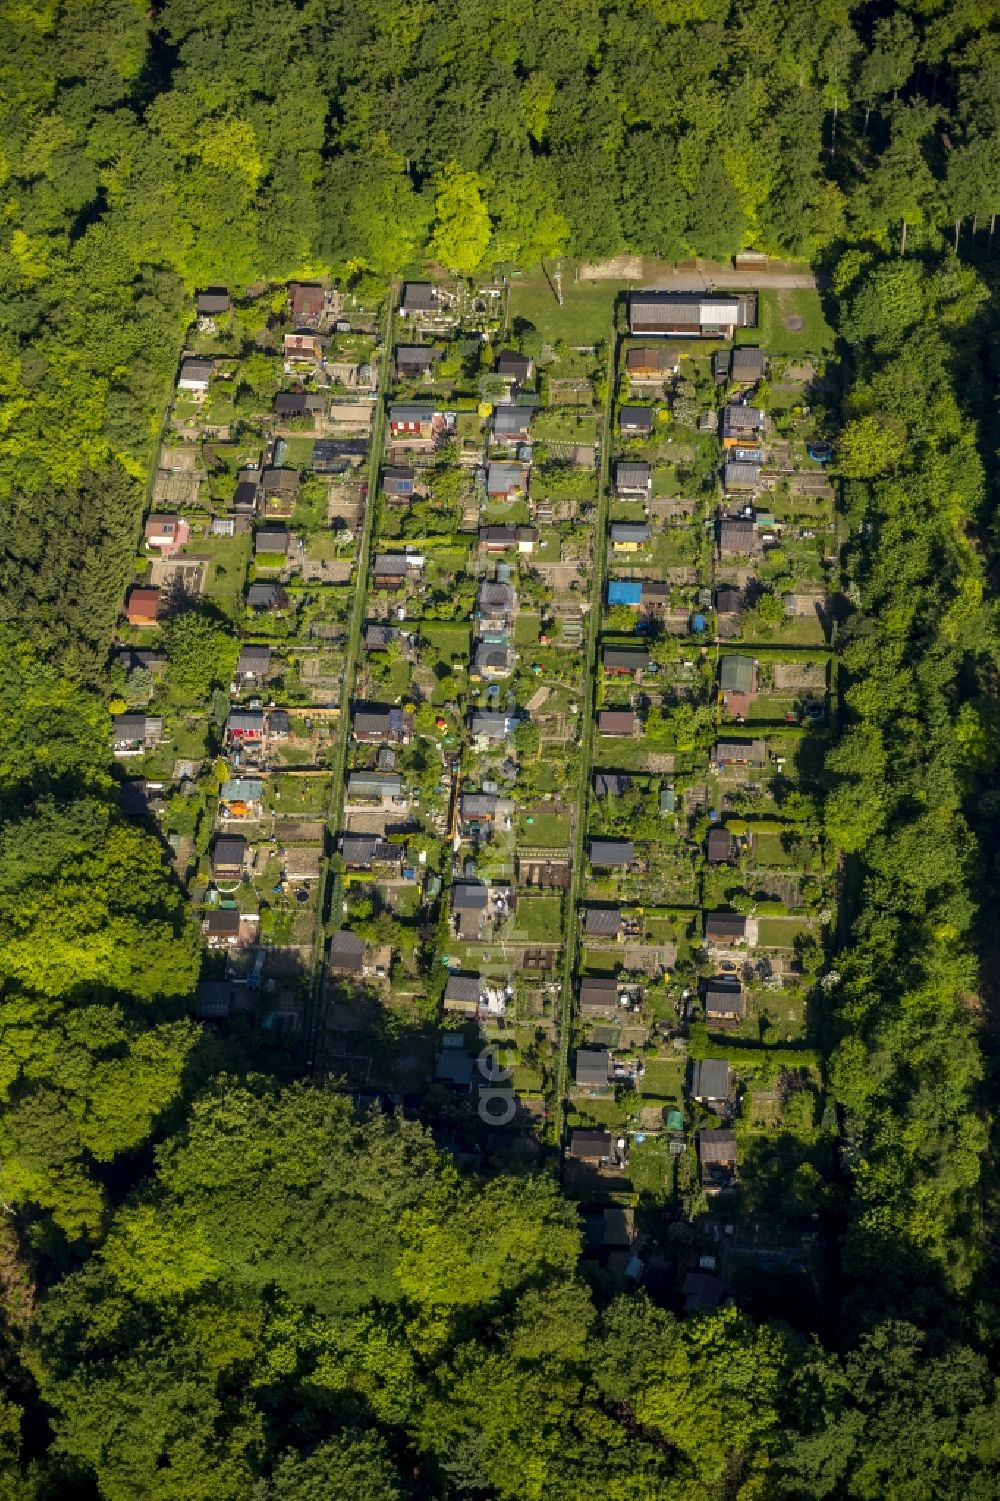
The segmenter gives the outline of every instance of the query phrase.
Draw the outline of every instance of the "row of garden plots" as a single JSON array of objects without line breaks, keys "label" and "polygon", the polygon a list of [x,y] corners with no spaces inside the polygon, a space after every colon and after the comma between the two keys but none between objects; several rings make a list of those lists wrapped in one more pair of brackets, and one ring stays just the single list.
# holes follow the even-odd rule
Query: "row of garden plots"
[{"label": "row of garden plots", "polygon": [[238,300],[222,288],[200,295],[151,487],[141,552],[119,625],[110,676],[113,747],[128,811],[160,827],[203,930],[206,960],[195,1006],[201,1018],[256,1030],[300,1032],[312,983],[321,916],[331,771],[340,732],[346,638],[357,574],[355,554],[367,502],[367,463],[380,379],[377,309],[365,308],[330,285],[253,288]]},{"label": "row of garden plots", "polygon": [[365,1093],[387,1095],[428,1119],[459,1154],[537,1153],[552,1136],[566,924],[575,832],[580,730],[587,700],[585,652],[604,403],[602,350],[549,343],[529,324],[508,319],[504,291],[408,282],[402,289],[393,342],[359,666],[353,696],[343,815],[337,834],[336,899],[318,1062]]},{"label": "row of garden plots", "polygon": [[[751,327],[738,328],[733,341],[640,339],[621,317],[605,600],[598,660],[587,835],[566,1152],[566,1175],[592,1214],[594,1255],[632,1276],[665,1274],[688,1307],[711,1304],[753,1282],[766,1256],[777,1257],[804,1297],[812,1297],[817,1248],[799,1224],[817,1208],[831,1167],[833,1135],[825,1130],[816,1044],[836,890],[836,863],[822,843],[818,777],[828,732],[838,525],[825,459],[825,376],[821,360],[770,358]],[[688,1222],[682,1256],[663,1261],[665,1223]]]}]

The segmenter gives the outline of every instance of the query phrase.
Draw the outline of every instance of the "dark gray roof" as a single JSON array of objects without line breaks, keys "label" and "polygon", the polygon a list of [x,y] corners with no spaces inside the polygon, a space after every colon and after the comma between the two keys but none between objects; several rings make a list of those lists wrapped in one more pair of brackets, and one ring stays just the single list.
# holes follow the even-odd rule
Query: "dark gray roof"
[{"label": "dark gray roof", "polygon": [[206,916],[206,920],[209,933],[215,936],[223,936],[239,933],[241,920],[240,912],[234,908],[227,908],[217,907],[209,911]]},{"label": "dark gray roof", "polygon": [[112,724],[113,736],[115,740],[120,742],[143,739],[146,732],[146,715],[141,713],[125,713],[113,717]]},{"label": "dark gray roof", "polygon": [[382,553],[375,556],[373,570],[376,575],[398,577],[405,577],[409,570],[406,553]]},{"label": "dark gray roof", "polygon": [[633,405],[623,405],[620,411],[620,425],[624,429],[648,431],[652,428],[654,411],[648,407]]},{"label": "dark gray roof", "polygon": [[498,435],[520,435],[528,432],[534,408],[512,405],[499,405],[494,412],[493,424],[494,432]]},{"label": "dark gray roof", "polygon": [[411,422],[428,423],[432,421],[436,410],[433,404],[401,403],[395,403],[390,408],[389,416],[390,423]]},{"label": "dark gray roof", "polygon": [[397,369],[428,370],[435,362],[443,357],[445,350],[428,345],[402,345],[397,347],[395,357]]},{"label": "dark gray roof", "polygon": [[287,554],[290,540],[290,535],[286,528],[266,528],[258,531],[255,536],[255,549],[256,553],[279,554]]},{"label": "dark gray roof", "polygon": [[731,1083],[730,1067],[728,1061],[721,1059],[705,1059],[695,1062],[692,1090],[692,1094],[696,1099],[709,1100],[726,1100],[730,1097]]},{"label": "dark gray roof", "polygon": [[406,311],[433,309],[436,302],[435,289],[432,283],[422,282],[406,282],[403,287],[401,306]]},{"label": "dark gray roof", "polygon": [[631,294],[629,301],[630,326],[637,331],[659,328],[687,328],[698,329],[704,324],[736,324],[740,322],[740,301],[737,294],[695,294],[683,292],[645,291]]},{"label": "dark gray roof", "polygon": [[702,1163],[735,1161],[737,1153],[735,1134],[730,1130],[723,1128],[701,1130],[698,1135],[698,1146],[699,1158]]},{"label": "dark gray roof", "polygon": [[649,652],[641,649],[606,647],[603,653],[603,664],[605,668],[624,668],[630,671],[646,671],[650,664]]},{"label": "dark gray roof", "polygon": [[200,1019],[209,1020],[227,1018],[232,1008],[234,988],[232,982],[225,980],[203,980],[198,983],[195,995],[195,1015]]},{"label": "dark gray roof", "polygon": [[705,914],[705,929],[706,937],[732,937],[741,938],[745,935],[746,927],[746,918],[741,914],[730,912],[711,912]]},{"label": "dark gray roof", "polygon": [[479,975],[475,974],[451,973],[448,978],[444,995],[445,1001],[452,1000],[463,1002],[478,1002],[481,994],[481,980]]},{"label": "dark gray roof", "polygon": [[354,715],[353,727],[355,736],[388,734],[393,732],[393,708],[386,706],[371,706],[370,708],[357,710]]},{"label": "dark gray roof", "polygon": [[718,614],[738,614],[742,610],[744,602],[743,591],[737,586],[724,584],[717,587],[715,595],[715,606]]},{"label": "dark gray roof", "polygon": [[763,374],[765,366],[765,356],[762,349],[750,346],[738,346],[732,350],[731,367],[731,372],[733,379],[749,379],[757,377]]},{"label": "dark gray roof", "polygon": [[724,1285],[720,1279],[710,1273],[697,1270],[690,1270],[685,1275],[682,1290],[685,1314],[703,1308],[714,1308],[720,1303],[725,1290]]},{"label": "dark gray roof", "polygon": [[454,910],[465,911],[478,911],[485,910],[488,902],[488,888],[483,882],[456,882],[452,888],[452,905]]},{"label": "dark gray roof", "polygon": [[213,866],[224,866],[242,865],[246,855],[247,841],[243,836],[233,835],[222,835],[215,838],[212,854]]},{"label": "dark gray roof", "polygon": [[741,489],[754,490],[759,486],[760,470],[759,464],[736,462],[728,462],[724,464],[723,475],[723,485],[726,490]]},{"label": "dark gray roof", "polygon": [[491,815],[496,812],[497,794],[476,792],[462,794],[460,800],[460,807],[462,819],[467,819]]},{"label": "dark gray roof", "polygon": [[398,495],[408,495],[413,492],[415,476],[413,468],[406,466],[386,466],[383,471],[383,489],[387,494]]},{"label": "dark gray roof", "polygon": [[611,541],[616,542],[645,542],[649,540],[651,533],[650,526],[645,523],[613,523],[610,529]]},{"label": "dark gray roof", "polygon": [[226,727],[230,732],[253,733],[263,733],[264,727],[264,715],[262,710],[241,710],[235,709],[230,712],[226,722]]},{"label": "dark gray roof", "polygon": [[394,627],[374,623],[367,626],[365,636],[365,646],[369,651],[386,649],[392,641],[398,637],[399,633]]},{"label": "dark gray roof", "polygon": [[509,646],[485,643],[481,642],[476,648],[474,660],[474,669],[479,672],[491,670],[499,672],[509,670],[514,662]]},{"label": "dark gray roof", "polygon": [[346,863],[350,865],[366,866],[376,861],[392,862],[400,858],[400,850],[382,838],[366,835],[344,835],[341,841],[341,852]]},{"label": "dark gray roof", "polygon": [[618,461],[615,466],[615,485],[618,490],[646,491],[650,487],[651,473],[649,464],[644,461]]},{"label": "dark gray roof", "polygon": [[704,996],[706,1016],[724,1016],[733,1014],[743,1018],[746,1014],[747,1007],[746,998],[741,987],[728,986],[721,982],[712,982],[705,991]]},{"label": "dark gray roof", "polygon": [[733,847],[732,835],[726,828],[720,825],[716,825],[709,830],[707,842],[707,857],[710,864],[725,863],[732,859]]},{"label": "dark gray roof", "polygon": [[477,602],[480,608],[488,608],[509,611],[513,608],[515,601],[514,590],[510,584],[506,582],[493,580],[482,580],[478,589]]},{"label": "dark gray roof", "polygon": [[297,490],[299,482],[299,473],[294,469],[272,467],[265,468],[262,475],[261,482],[266,493],[280,493],[289,494]]},{"label": "dark gray roof", "polygon": [[576,1051],[575,1068],[575,1080],[577,1084],[604,1084],[608,1083],[610,1054],[603,1050],[581,1048]]},{"label": "dark gray roof", "polygon": [[596,796],[600,797],[611,796],[619,796],[628,790],[631,785],[631,780],[629,776],[623,773],[609,772],[596,772],[594,776],[594,787]]},{"label": "dark gray roof", "polygon": [[675,327],[700,326],[700,306],[697,297],[682,294],[644,293],[632,295],[629,300],[629,311],[630,323],[633,328],[664,326]]},{"label": "dark gray roof", "polygon": [[256,581],[249,586],[247,593],[247,604],[252,608],[279,608],[287,604],[287,596],[285,590],[276,583],[268,581]]},{"label": "dark gray roof", "polygon": [[611,1155],[613,1139],[608,1131],[578,1129],[571,1132],[568,1148],[568,1156],[575,1158],[605,1158]]},{"label": "dark gray roof", "polygon": [[302,392],[282,392],[275,395],[274,402],[274,411],[279,415],[297,416],[305,414],[306,409],[306,394]]},{"label": "dark gray roof", "polygon": [[728,403],[724,409],[723,416],[723,437],[731,436],[747,432],[760,433],[764,426],[764,414],[760,409],[739,403]]},{"label": "dark gray roof", "polygon": [[597,1010],[614,1010],[617,1004],[618,990],[616,979],[610,976],[586,976],[581,979],[579,993],[579,1003],[581,1012]]},{"label": "dark gray roof", "polygon": [[475,1075],[475,1064],[473,1059],[467,1052],[456,1049],[446,1049],[437,1056],[435,1067],[435,1081],[460,1087],[471,1086]]},{"label": "dark gray roof", "polygon": [[722,518],[719,523],[719,540],[720,552],[724,554],[747,554],[753,551],[755,543],[754,523],[748,518]]},{"label": "dark gray roof", "polygon": [[502,376],[507,376],[517,379],[526,379],[530,370],[531,362],[529,357],[517,351],[507,349],[499,352],[496,362],[496,373]]},{"label": "dark gray roof", "polygon": [[618,867],[631,864],[634,858],[634,846],[631,841],[621,840],[590,840],[588,854],[593,866]]},{"label": "dark gray roof", "polygon": [[748,740],[731,738],[718,740],[713,753],[713,759],[723,765],[732,764],[765,765],[767,758],[767,743],[765,739],[759,738]]},{"label": "dark gray roof", "polygon": [[180,379],[187,381],[207,381],[211,378],[214,362],[210,359],[188,358],[182,361],[180,369]]},{"label": "dark gray roof", "polygon": [[341,472],[350,465],[347,461],[363,459],[368,451],[368,440],[364,438],[339,437],[319,439],[314,443],[309,465],[312,471],[334,473]]},{"label": "dark gray roof", "polygon": [[237,668],[238,674],[248,674],[263,675],[270,669],[271,649],[268,645],[257,645],[249,644],[243,646],[240,651]]},{"label": "dark gray roof", "polygon": [[361,770],[348,773],[347,792],[348,797],[399,797],[402,791],[402,777],[397,773]]},{"label": "dark gray roof", "polygon": [[348,972],[358,972],[362,971],[365,946],[364,940],[348,929],[339,929],[332,935],[329,958],[332,969]]},{"label": "dark gray roof", "polygon": [[502,713],[486,711],[474,713],[471,717],[471,731],[473,735],[499,740],[506,737],[508,725],[508,717]]},{"label": "dark gray roof", "polygon": [[617,936],[622,922],[620,909],[616,908],[587,907],[585,911],[585,933],[589,936]]},{"label": "dark gray roof", "polygon": [[491,461],[488,470],[487,488],[490,493],[505,493],[510,490],[523,488],[526,481],[526,466],[516,462],[503,462]]},{"label": "dark gray roof", "polygon": [[208,315],[227,311],[232,303],[228,292],[225,288],[212,287],[198,294],[196,300],[196,310],[199,315]]}]

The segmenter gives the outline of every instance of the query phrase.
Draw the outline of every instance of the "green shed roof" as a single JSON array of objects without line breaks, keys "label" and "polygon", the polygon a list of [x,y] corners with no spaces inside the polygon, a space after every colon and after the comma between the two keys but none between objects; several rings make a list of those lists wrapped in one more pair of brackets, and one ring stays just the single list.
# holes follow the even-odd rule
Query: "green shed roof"
[{"label": "green shed roof", "polygon": [[747,693],[752,691],[753,685],[754,659],[748,656],[734,655],[722,656],[720,663],[720,686],[722,690]]}]

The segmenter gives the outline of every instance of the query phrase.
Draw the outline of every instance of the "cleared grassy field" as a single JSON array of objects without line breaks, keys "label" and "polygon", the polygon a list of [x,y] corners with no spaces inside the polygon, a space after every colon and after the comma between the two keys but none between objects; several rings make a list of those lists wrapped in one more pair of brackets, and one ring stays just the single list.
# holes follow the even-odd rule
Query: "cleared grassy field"
[{"label": "cleared grassy field", "polygon": [[471,628],[464,624],[448,622],[425,621],[420,624],[420,633],[426,640],[428,644],[425,655],[429,656],[433,654],[437,660],[449,666],[453,658],[467,660],[471,646]]},{"label": "cleared grassy field", "polygon": [[654,1059],[646,1064],[646,1071],[641,1083],[641,1089],[644,1099],[651,1097],[660,1100],[682,1103],[685,1063],[682,1059]]},{"label": "cleared grassy field", "polygon": [[302,469],[308,468],[312,456],[314,445],[314,439],[310,436],[289,436],[285,441],[287,446],[285,462],[287,467]]},{"label": "cleared grassy field", "polygon": [[804,919],[777,917],[763,917],[758,920],[758,945],[766,947],[780,947],[791,948],[798,936],[808,931],[808,924]]},{"label": "cleared grassy field", "polygon": [[547,943],[560,943],[562,939],[561,910],[561,899],[556,896],[531,896],[519,900],[517,908],[515,934],[532,942]]},{"label": "cleared grassy field", "polygon": [[623,284],[609,282],[596,285],[578,284],[573,281],[571,271],[563,275],[563,306],[559,305],[552,285],[542,268],[536,268],[512,281],[510,295],[510,317],[527,319],[552,343],[560,340],[569,345],[593,344],[610,335],[614,299]]},{"label": "cleared grassy field", "polygon": [[809,289],[764,289],[759,294],[757,329],[737,330],[736,342],[762,346],[771,356],[790,357],[810,355],[824,356],[833,353],[835,337],[824,316],[819,293]]},{"label": "cleared grassy field", "polygon": [[[544,813],[520,818],[518,824],[518,835],[519,843],[527,847],[549,849],[565,849],[569,841],[569,819],[565,815]],[[528,823],[528,817],[532,818],[532,822]]]},{"label": "cleared grassy field", "polygon": [[525,611],[518,614],[514,627],[514,642],[517,647],[523,647],[536,644],[538,640],[540,618],[537,611]]}]

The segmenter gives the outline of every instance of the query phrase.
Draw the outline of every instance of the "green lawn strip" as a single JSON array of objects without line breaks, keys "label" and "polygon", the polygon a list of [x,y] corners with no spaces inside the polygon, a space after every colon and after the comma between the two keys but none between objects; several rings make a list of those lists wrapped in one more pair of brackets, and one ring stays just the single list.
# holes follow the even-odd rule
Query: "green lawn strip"
[{"label": "green lawn strip", "polygon": [[562,939],[562,904],[559,896],[524,896],[518,900],[512,937],[534,943],[560,943]]},{"label": "green lawn strip", "polygon": [[[754,329],[737,329],[735,343],[761,346],[773,357],[801,357],[809,355],[822,356],[833,353],[834,335],[823,315],[819,293],[812,289],[762,289],[758,295],[758,327]],[[802,319],[802,328],[786,328],[786,320]]]},{"label": "green lawn strip", "polygon": [[522,611],[518,616],[515,622],[514,633],[514,642],[516,647],[525,647],[537,643],[539,632],[540,617],[537,611]]},{"label": "green lawn strip", "polygon": [[803,919],[792,917],[787,918],[770,916],[758,918],[758,947],[793,948],[796,937],[809,931],[809,923]]},{"label": "green lawn strip", "polygon": [[[542,268],[536,268],[512,279],[509,312],[510,321],[521,317],[534,325],[548,342],[562,341],[569,345],[595,344],[606,337],[614,299],[623,284],[615,282],[602,282],[595,285],[576,283],[571,270],[565,270],[562,278],[563,302],[560,306],[550,281]],[[550,262],[546,268],[553,271]]]},{"label": "green lawn strip", "polygon": [[682,1101],[686,1063],[684,1059],[663,1059],[655,1058],[645,1063],[645,1073],[640,1083],[641,1092],[645,1101],[649,1097],[671,1103]]},{"label": "green lawn strip", "polygon": [[[560,850],[568,848],[570,834],[570,822],[568,816],[562,814],[542,813],[522,815],[518,822],[518,841],[521,846],[541,849]],[[528,818],[533,820],[530,824]]]}]

